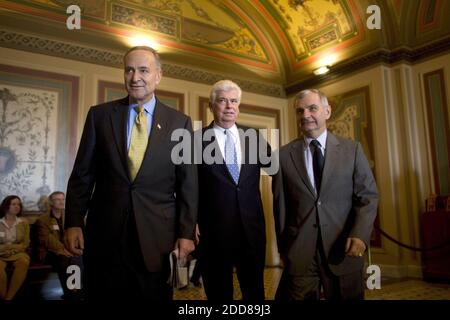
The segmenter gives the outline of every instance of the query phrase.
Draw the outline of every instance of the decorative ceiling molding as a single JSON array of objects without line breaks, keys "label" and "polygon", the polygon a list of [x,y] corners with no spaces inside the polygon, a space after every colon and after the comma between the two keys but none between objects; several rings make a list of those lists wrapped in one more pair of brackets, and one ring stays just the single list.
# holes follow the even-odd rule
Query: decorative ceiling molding
[{"label": "decorative ceiling molding", "polygon": [[264,0],[259,2],[270,13],[277,25],[284,25],[283,32],[290,44],[289,48],[293,50],[293,55],[299,60],[308,56],[320,48],[328,47],[332,44],[336,44],[340,42],[356,36],[358,32],[357,27],[354,21],[358,16],[356,12],[352,12],[352,7],[354,8],[353,0],[343,1],[338,1],[316,0],[313,2],[310,0]]},{"label": "decorative ceiling molding", "polygon": [[[420,51],[408,49],[427,45],[450,35],[450,19],[445,19],[445,14],[450,8],[450,1],[442,0],[363,0],[163,0],[28,0],[0,1],[0,23],[8,32],[17,34],[8,39],[1,35],[3,45],[15,48],[117,67],[121,62],[121,53],[129,47],[145,40],[157,48],[166,63],[166,74],[172,77],[210,84],[215,79],[222,78],[224,70],[228,78],[241,79],[240,83],[249,91],[283,97],[283,87],[296,88],[302,83],[317,83],[319,79],[327,79],[354,71],[355,66],[362,68],[375,63],[390,63],[395,60],[413,61],[421,55]],[[81,7],[81,30],[66,30],[67,6],[75,3]],[[379,6],[382,13],[382,30],[366,28],[368,3]],[[323,78],[311,78],[314,70],[325,66],[331,66],[331,73]]]},{"label": "decorative ceiling molding", "polygon": [[[15,49],[27,51],[80,61],[118,68],[122,68],[123,54],[93,48],[44,38],[5,30],[0,30],[0,46]],[[220,74],[173,64],[163,63],[163,74],[168,77],[212,85],[217,81],[227,78],[232,80],[239,84],[242,90],[260,94],[278,97],[285,97],[285,93],[282,85],[271,84],[252,81],[245,79],[223,74]]]},{"label": "decorative ceiling molding", "polygon": [[401,48],[391,51],[383,49],[371,53],[348,62],[344,62],[333,66],[330,72],[324,75],[312,77],[291,86],[286,87],[286,93],[288,96],[296,93],[301,90],[308,88],[312,88],[327,82],[366,68],[378,64],[386,64],[391,65],[402,61],[404,62],[413,64],[429,57],[444,53],[450,51],[450,36],[433,43],[413,49],[407,48]]},{"label": "decorative ceiling molding", "polygon": [[[280,75],[282,67],[276,58],[274,48],[268,45],[264,30],[260,30],[258,25],[253,24],[252,17],[242,10],[231,1],[202,1],[200,7],[198,1],[186,0],[171,1],[123,0],[80,0],[75,1],[81,8],[83,30],[114,37],[118,41],[129,41],[137,35],[154,39],[165,51],[176,51],[182,55],[198,55],[211,60],[210,64],[236,61],[240,64],[267,74],[266,80]],[[43,19],[59,25],[67,19],[66,8],[72,1],[22,0],[17,1],[0,1],[0,9],[18,13],[38,24]],[[88,13],[92,11],[96,12],[95,17]]]},{"label": "decorative ceiling molding", "polygon": [[0,46],[5,47],[49,55],[103,65],[117,67],[122,65],[123,54],[113,53],[108,51],[96,49],[74,44],[44,38],[40,37],[13,32],[4,30],[0,30]]},{"label": "decorative ceiling molding", "polygon": [[357,1],[352,0],[344,1],[310,0],[301,0],[297,1],[287,0],[250,0],[252,4],[265,19],[269,26],[278,34],[279,50],[287,56],[290,73],[302,73],[320,58],[322,51],[332,51],[349,50],[359,44],[359,46],[370,45],[370,41],[366,36],[366,30],[358,11]]}]

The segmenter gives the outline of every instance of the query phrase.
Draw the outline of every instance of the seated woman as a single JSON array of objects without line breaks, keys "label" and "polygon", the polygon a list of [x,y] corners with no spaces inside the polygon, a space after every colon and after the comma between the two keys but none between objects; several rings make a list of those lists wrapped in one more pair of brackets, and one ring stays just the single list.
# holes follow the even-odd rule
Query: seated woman
[{"label": "seated woman", "polygon": [[[18,196],[13,195],[5,197],[0,206],[0,299],[12,300],[22,285],[26,277],[30,260],[27,250],[30,242],[29,229],[29,225],[27,221],[18,217],[22,212],[23,209],[21,200]],[[8,285],[8,279],[6,271],[7,265],[11,265],[13,270],[11,278]]]}]

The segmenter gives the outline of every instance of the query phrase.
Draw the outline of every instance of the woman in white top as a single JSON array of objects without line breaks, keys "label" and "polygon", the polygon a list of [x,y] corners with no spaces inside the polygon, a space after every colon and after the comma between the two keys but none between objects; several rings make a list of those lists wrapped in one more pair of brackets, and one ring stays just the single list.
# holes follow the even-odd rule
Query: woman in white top
[{"label": "woman in white top", "polygon": [[[2,202],[0,208],[0,299],[12,300],[22,285],[26,277],[30,260],[27,250],[30,242],[29,230],[29,226],[27,221],[18,217],[22,212],[22,204],[21,200],[18,196],[12,195],[6,197]],[[11,278],[8,285],[8,278],[6,270],[7,265],[10,265],[12,269]]]}]

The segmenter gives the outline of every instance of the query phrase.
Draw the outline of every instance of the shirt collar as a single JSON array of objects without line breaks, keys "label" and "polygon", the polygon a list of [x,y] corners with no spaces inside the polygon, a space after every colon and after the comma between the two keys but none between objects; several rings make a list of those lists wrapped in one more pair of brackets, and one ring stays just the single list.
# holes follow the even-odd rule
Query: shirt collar
[{"label": "shirt collar", "polygon": [[305,148],[308,148],[312,140],[318,140],[321,145],[321,148],[324,149],[326,148],[327,132],[327,130],[326,130],[316,139],[308,137],[305,136],[304,138],[305,144]]},{"label": "shirt collar", "polygon": [[221,127],[214,122],[213,127],[213,128],[222,131],[220,132],[225,132],[223,131],[227,130],[232,134],[235,139],[239,136],[238,128],[237,128],[236,124],[232,124],[234,125],[227,129]]},{"label": "shirt collar", "polygon": [[53,213],[53,210],[50,210],[50,217],[55,219],[59,221],[60,220],[62,220],[63,214],[63,212],[60,217],[61,218],[57,218]]},{"label": "shirt collar", "polygon": [[[153,115],[156,105],[156,99],[154,94],[151,99],[143,105],[145,110],[149,115]],[[130,109],[132,109],[138,105],[134,103],[129,105]]]},{"label": "shirt collar", "polygon": [[6,221],[5,217],[4,217],[0,219],[0,223],[4,224],[7,228],[11,228],[16,226],[17,224],[21,222],[21,218],[20,218],[16,216],[14,224],[10,227],[6,222]]}]

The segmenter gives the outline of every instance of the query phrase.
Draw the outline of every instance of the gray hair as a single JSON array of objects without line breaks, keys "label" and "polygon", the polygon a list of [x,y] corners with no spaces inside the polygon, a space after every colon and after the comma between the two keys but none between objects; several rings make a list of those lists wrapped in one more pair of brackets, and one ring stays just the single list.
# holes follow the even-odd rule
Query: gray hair
[{"label": "gray hair", "polygon": [[238,96],[239,102],[241,99],[242,91],[240,87],[234,82],[230,80],[221,80],[217,82],[216,82],[211,90],[210,95],[210,103],[214,103],[217,95],[217,92],[222,91],[229,92],[227,91],[235,90],[238,92]]},{"label": "gray hair", "polygon": [[329,106],[328,100],[325,94],[319,90],[317,89],[306,89],[301,91],[295,96],[294,101],[294,106],[297,102],[297,101],[301,100],[306,96],[312,93],[314,93],[318,95],[320,99],[320,101],[323,107]]},{"label": "gray hair", "polygon": [[154,49],[148,46],[137,46],[130,48],[125,54],[123,58],[123,62],[125,66],[125,60],[128,54],[134,51],[139,50],[143,50],[152,53],[155,59],[156,66],[158,70],[162,70],[161,61],[160,57],[157,51]]}]

